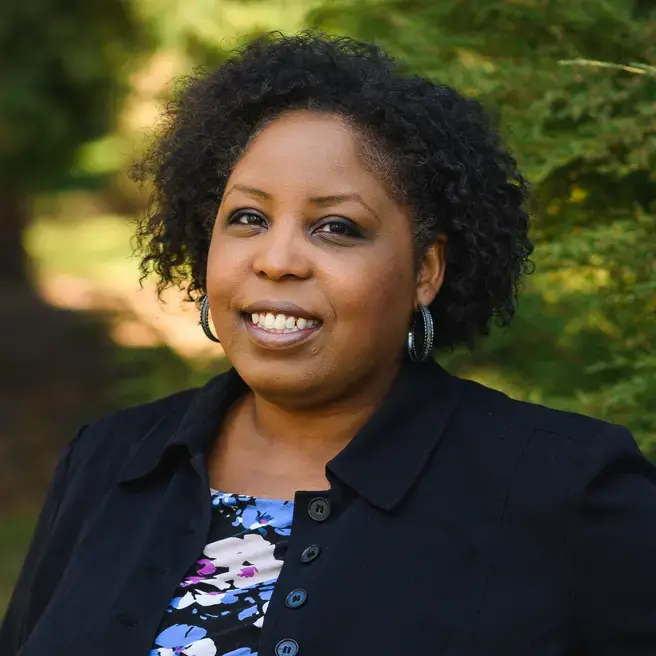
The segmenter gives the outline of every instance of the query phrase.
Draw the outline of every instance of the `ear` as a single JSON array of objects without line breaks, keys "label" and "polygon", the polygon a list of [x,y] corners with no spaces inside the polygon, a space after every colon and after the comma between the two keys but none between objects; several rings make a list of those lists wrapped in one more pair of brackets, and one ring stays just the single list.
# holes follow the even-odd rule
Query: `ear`
[{"label": "ear", "polygon": [[416,290],[416,302],[427,306],[433,301],[440,289],[444,281],[446,266],[446,253],[447,239],[445,235],[438,235],[435,241],[426,251],[422,259],[417,277]]}]

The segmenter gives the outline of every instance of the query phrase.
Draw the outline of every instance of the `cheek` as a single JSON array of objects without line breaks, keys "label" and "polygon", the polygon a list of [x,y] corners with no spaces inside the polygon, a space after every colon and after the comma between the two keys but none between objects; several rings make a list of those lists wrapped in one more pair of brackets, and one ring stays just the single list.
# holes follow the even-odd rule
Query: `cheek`
[{"label": "cheek", "polygon": [[238,249],[227,247],[226,241],[213,236],[208,254],[206,286],[214,323],[223,325],[226,320],[233,315],[231,305],[244,278],[245,259]]},{"label": "cheek", "polygon": [[226,240],[215,234],[212,238],[208,254],[207,267],[207,285],[209,296],[219,296],[228,293],[228,289],[236,285],[244,265],[243,261],[244,259],[238,248],[233,247],[229,248]]},{"label": "cheek", "polygon": [[334,272],[332,289],[333,302],[339,325],[351,333],[366,331],[384,337],[405,332],[414,301],[414,284],[412,267],[389,256],[369,260],[357,267],[340,269]]}]

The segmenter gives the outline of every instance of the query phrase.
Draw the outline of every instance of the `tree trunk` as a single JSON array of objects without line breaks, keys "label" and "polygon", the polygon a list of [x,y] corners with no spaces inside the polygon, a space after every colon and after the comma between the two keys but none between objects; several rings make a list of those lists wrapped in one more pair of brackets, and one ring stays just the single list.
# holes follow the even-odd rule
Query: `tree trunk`
[{"label": "tree trunk", "polygon": [[29,215],[29,205],[25,195],[16,190],[5,189],[0,191],[0,285],[4,286],[20,287],[29,286],[27,258],[23,244],[23,236],[26,228]]},{"label": "tree trunk", "polygon": [[37,502],[51,476],[54,463],[62,447],[72,436],[74,428],[97,412],[106,395],[112,345],[104,319],[83,313],[52,307],[41,298],[30,276],[30,263],[23,245],[24,233],[30,219],[30,198],[8,190],[0,190],[0,509]]}]

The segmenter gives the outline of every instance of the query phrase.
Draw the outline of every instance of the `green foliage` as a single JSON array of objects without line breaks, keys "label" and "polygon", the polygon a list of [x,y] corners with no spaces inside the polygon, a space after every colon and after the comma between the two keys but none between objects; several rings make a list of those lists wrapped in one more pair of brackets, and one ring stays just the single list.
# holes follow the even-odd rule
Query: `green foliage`
[{"label": "green foliage", "polygon": [[399,56],[406,67],[452,85],[478,99],[498,116],[500,128],[533,184],[537,274],[528,281],[517,319],[509,334],[496,333],[475,353],[454,353],[449,359],[457,370],[495,383],[524,398],[588,413],[630,425],[645,447],[656,455],[656,363],[656,266],[656,4],[651,0],[287,0],[203,0],[189,4],[170,0],[103,0],[93,3],[35,0],[29,3],[4,4],[0,10],[0,53],[4,54],[0,82],[7,91],[0,96],[0,180],[13,186],[39,188],[61,182],[81,144],[97,138],[107,146],[102,157],[116,162],[86,162],[87,168],[109,172],[124,164],[124,152],[108,134],[130,71],[144,43],[177,56],[184,71],[196,65],[214,66],[248,36],[276,28],[292,33],[307,25],[376,42]]},{"label": "green foliage", "polygon": [[128,70],[144,40],[145,35],[132,13],[130,4],[120,0],[31,0],[27,2],[4,2],[0,4],[0,88],[0,182],[6,188],[40,190],[56,184],[64,177],[79,144],[106,133],[119,109]]},{"label": "green foliage", "polygon": [[631,426],[646,450],[656,456],[656,263],[656,68],[656,12],[655,3],[609,0],[330,0],[309,15],[313,26],[377,42],[399,56],[408,68],[449,84],[478,99],[499,116],[501,129],[533,184],[537,274],[529,281],[512,336],[495,335],[478,355],[453,354],[454,366],[485,376],[490,369],[503,372],[510,388],[527,398],[596,415]]},{"label": "green foliage", "polygon": [[230,365],[226,358],[216,358],[201,360],[182,357],[167,346],[131,348],[116,349],[115,358],[116,382],[112,387],[108,403],[108,410],[119,410],[126,407],[156,400],[183,390],[203,386],[210,377],[228,370]]},{"label": "green foliage", "polygon": [[[69,184],[72,164],[96,176],[120,170],[132,149],[133,133],[119,139],[113,129],[131,73],[145,48],[175,54],[183,71],[198,65],[212,67],[249,36],[277,28],[291,33],[308,25],[376,42],[400,57],[406,67],[452,85],[478,99],[499,116],[501,129],[533,184],[537,273],[529,280],[512,330],[496,333],[475,352],[456,352],[445,358],[448,368],[504,389],[516,397],[611,419],[632,428],[646,451],[656,457],[656,119],[656,0],[195,0],[65,0],[6,1],[0,5],[0,188],[21,194]],[[28,254],[59,273],[104,281],[125,281],[135,275],[125,247],[130,228],[121,221],[104,216],[95,221],[52,224],[37,221],[25,235]],[[186,360],[166,347],[116,348],[116,380],[107,399],[108,410],[145,401],[200,383],[228,363]],[[0,615],[31,533],[34,518],[31,511],[1,518]]]},{"label": "green foliage", "polygon": [[26,230],[24,241],[27,252],[34,262],[36,271],[43,277],[68,276],[83,279],[94,285],[124,289],[137,287],[138,267],[136,259],[132,257],[130,244],[134,231],[134,219],[123,216],[96,214],[73,218],[57,213],[52,216],[38,214],[37,202],[37,215]]},{"label": "green foliage", "polygon": [[197,0],[193,2],[182,3],[177,0],[135,0],[143,21],[152,26],[160,48],[173,50],[186,59],[189,65],[212,68],[225,59],[231,50],[252,37],[273,30],[297,31],[303,27],[306,12],[316,4],[318,0]]},{"label": "green foliage", "polygon": [[4,513],[0,515],[0,545],[2,545],[2,557],[0,561],[0,620],[4,614],[10,597],[15,584],[17,573],[23,562],[36,522],[36,513],[30,509],[10,514]]}]

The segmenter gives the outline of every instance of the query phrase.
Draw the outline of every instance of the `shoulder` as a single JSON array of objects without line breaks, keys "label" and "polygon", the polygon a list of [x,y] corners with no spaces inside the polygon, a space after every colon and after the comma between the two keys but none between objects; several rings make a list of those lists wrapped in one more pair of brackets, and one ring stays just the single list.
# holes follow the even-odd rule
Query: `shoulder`
[{"label": "shoulder", "polygon": [[119,468],[136,444],[146,439],[157,440],[159,434],[164,435],[172,433],[181,421],[199,390],[195,388],[181,391],[154,401],[125,408],[102,417],[83,426],[69,445],[69,470],[72,475],[82,470],[95,471]]},{"label": "shoulder", "polygon": [[[518,401],[476,383],[459,380],[461,390],[459,408],[460,439],[474,442],[467,459],[477,463],[476,479],[469,484],[482,486],[486,498],[502,498],[502,528],[509,550],[514,545],[537,560],[527,549],[547,550],[562,563],[563,579],[572,618],[586,648],[593,652],[637,654],[656,653],[656,570],[653,566],[656,549],[656,467],[644,456],[630,431],[621,426],[575,413],[556,410],[539,405]],[[503,481],[494,489],[488,481]]]},{"label": "shoulder", "polygon": [[168,416],[176,416],[184,413],[199,390],[199,387],[180,391],[162,398],[145,403],[124,408],[104,416],[88,424],[88,430],[94,432],[104,432],[121,427],[130,428],[138,428],[150,425]]},{"label": "shoulder", "polygon": [[585,442],[609,424],[602,420],[570,411],[558,410],[542,405],[515,399],[499,391],[470,380],[459,379],[462,391],[460,404],[469,411],[476,411],[486,417],[487,421],[501,422],[524,427],[562,439]]},{"label": "shoulder", "polygon": [[68,472],[95,485],[96,478],[108,483],[122,478],[124,469],[134,463],[134,467],[154,466],[170,444],[180,446],[180,439],[190,449],[198,447],[201,434],[214,431],[218,407],[227,402],[240,390],[239,378],[234,369],[229,369],[209,379],[202,387],[184,390],[160,399],[120,410],[84,426],[69,446]]},{"label": "shoulder", "polygon": [[539,404],[516,400],[503,393],[472,381],[458,379],[461,387],[459,414],[467,427],[478,426],[478,440],[492,440],[493,446],[517,453],[519,467],[538,468],[550,468],[552,475],[573,492],[576,488],[580,492],[602,472],[617,465],[634,466],[653,477],[654,467],[643,455],[632,433],[623,426],[574,412],[553,409]]}]

